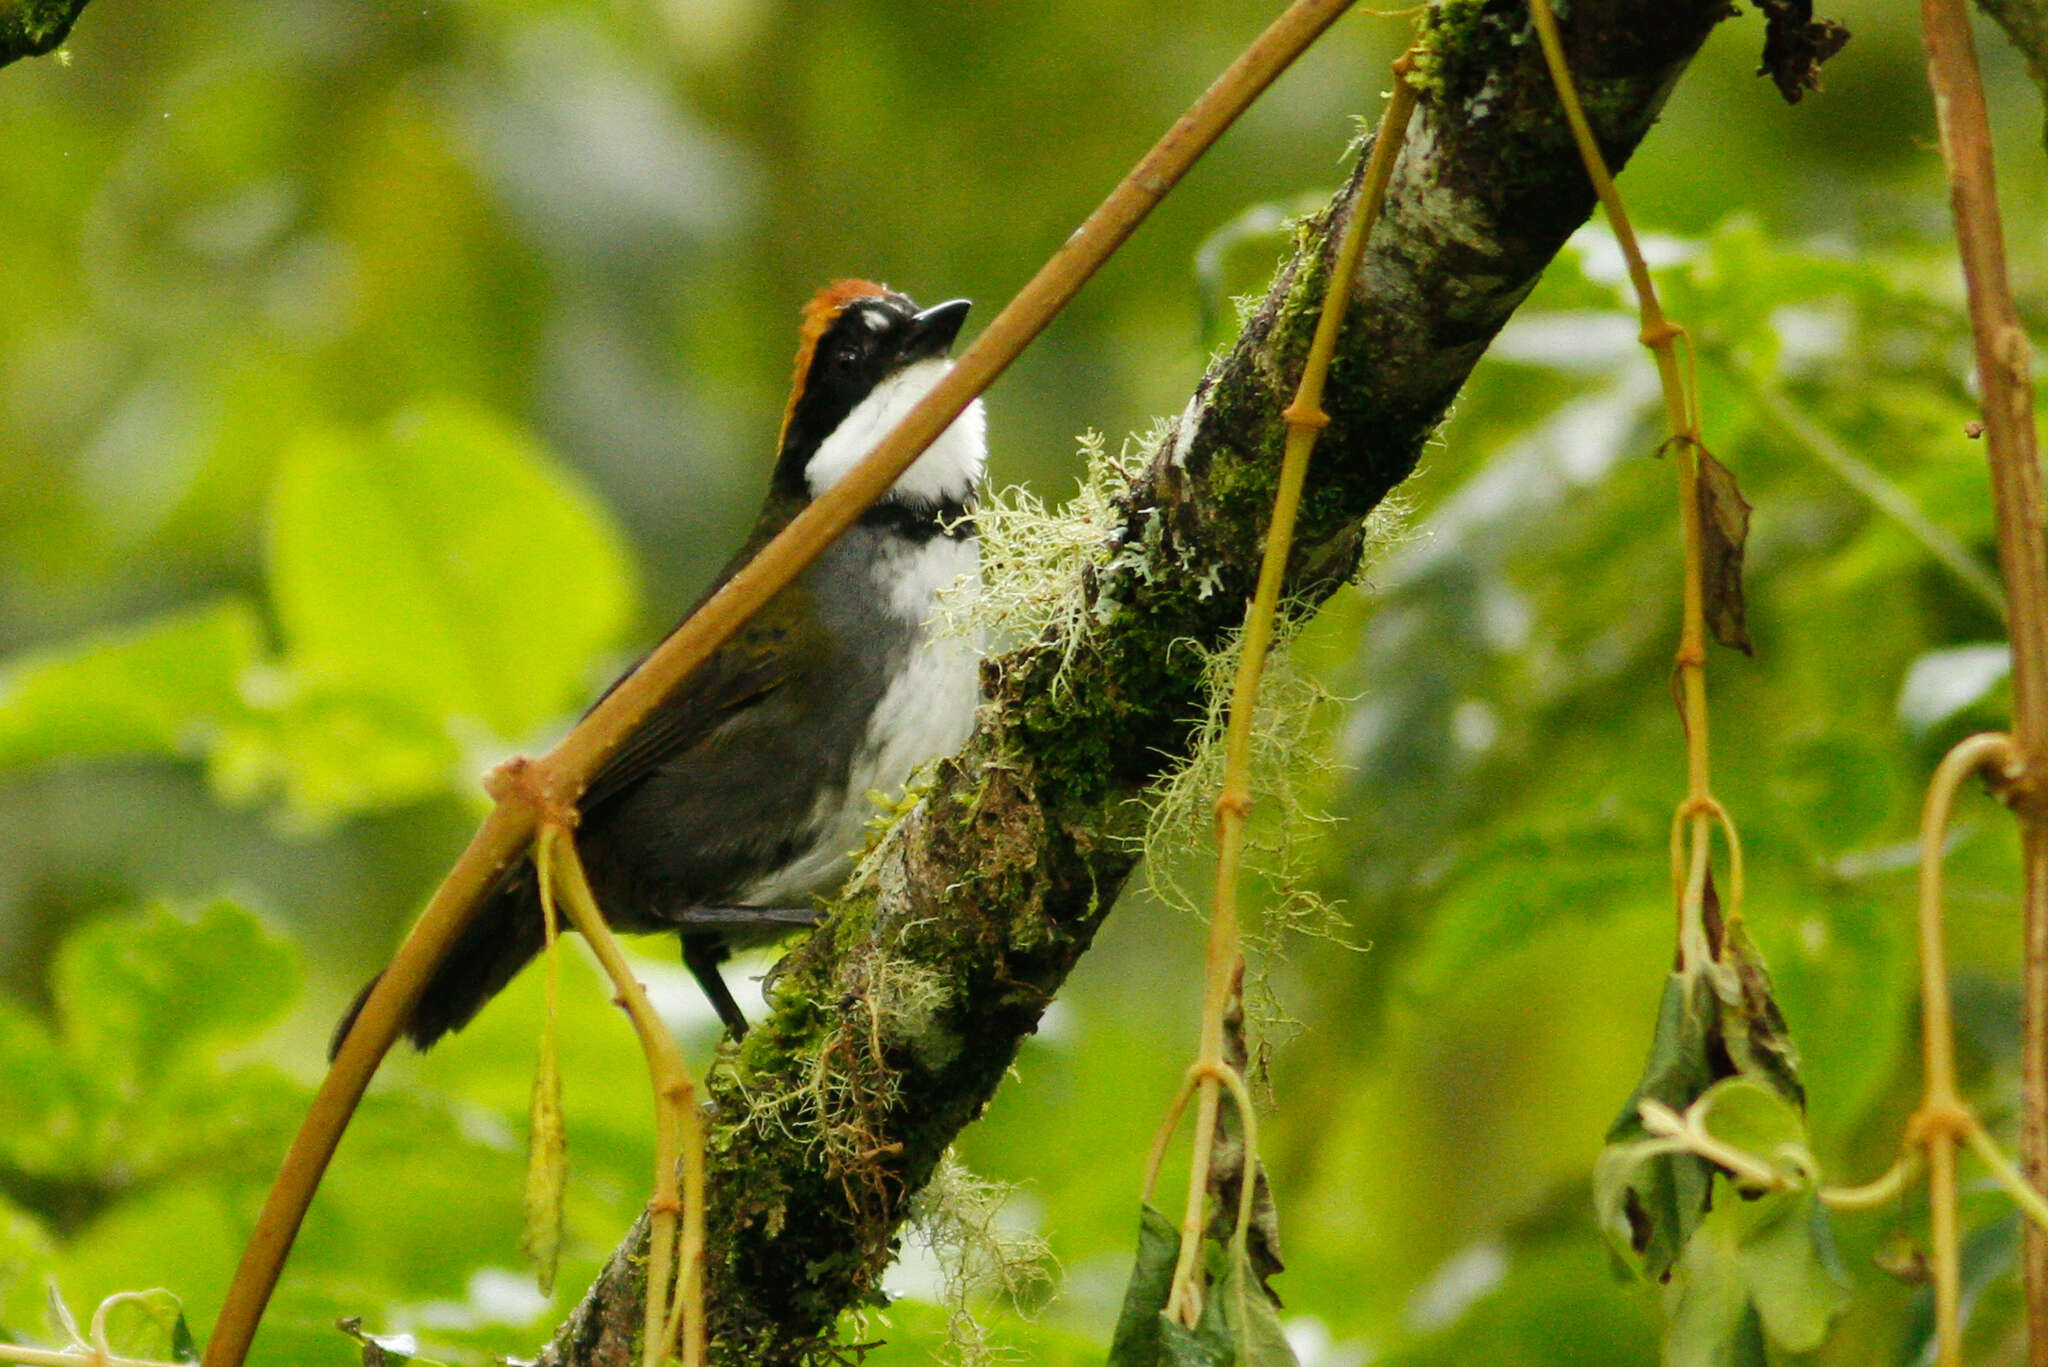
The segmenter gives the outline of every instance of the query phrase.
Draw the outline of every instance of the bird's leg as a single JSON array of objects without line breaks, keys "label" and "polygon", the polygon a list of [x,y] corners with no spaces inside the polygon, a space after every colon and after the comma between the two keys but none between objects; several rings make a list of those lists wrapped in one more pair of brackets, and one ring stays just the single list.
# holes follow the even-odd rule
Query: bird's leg
[{"label": "bird's leg", "polygon": [[714,934],[682,935],[683,961],[710,1002],[722,1023],[735,1042],[743,1040],[748,1030],[747,1021],[720,974],[719,966],[729,955],[729,950],[722,936]]}]

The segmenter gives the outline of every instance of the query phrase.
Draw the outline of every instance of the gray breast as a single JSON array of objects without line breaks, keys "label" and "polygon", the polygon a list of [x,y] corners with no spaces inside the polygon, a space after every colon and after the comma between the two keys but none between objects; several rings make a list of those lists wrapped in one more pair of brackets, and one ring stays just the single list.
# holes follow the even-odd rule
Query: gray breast
[{"label": "gray breast", "polygon": [[824,555],[805,578],[835,648],[816,685],[831,738],[826,775],[785,863],[748,884],[740,898],[748,906],[801,906],[842,879],[875,811],[874,791],[894,800],[918,768],[957,749],[970,733],[979,697],[979,639],[938,620],[940,592],[954,588],[960,602],[978,586],[979,554],[975,541],[939,536],[916,542],[888,531],[857,526]]}]

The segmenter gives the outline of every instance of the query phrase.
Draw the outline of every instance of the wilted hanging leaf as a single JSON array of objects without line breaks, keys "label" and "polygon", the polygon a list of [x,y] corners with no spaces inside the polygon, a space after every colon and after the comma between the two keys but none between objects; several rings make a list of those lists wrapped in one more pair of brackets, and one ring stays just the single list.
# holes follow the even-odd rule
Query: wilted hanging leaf
[{"label": "wilted hanging leaf", "polygon": [[[1808,1351],[1819,1343],[1846,1296],[1846,1283],[1816,1191],[1817,1171],[1808,1142],[1798,1056],[1773,995],[1769,974],[1738,916],[1724,923],[1710,875],[1702,902],[1705,957],[1684,948],[1665,990],[1655,1041],[1641,1081],[1611,1131],[1595,1170],[1594,1189],[1600,1223],[1621,1256],[1641,1274],[1668,1284],[1666,1364],[1730,1367],[1764,1363],[1766,1341],[1785,1351]],[[1644,1099],[1661,1103],[1720,1141],[1770,1165],[1774,1183],[1741,1196],[1720,1169],[1648,1129],[1639,1110]]]},{"label": "wilted hanging leaf", "polygon": [[1235,1367],[1236,1351],[1234,1341],[1225,1326],[1220,1301],[1206,1302],[1200,1322],[1192,1330],[1164,1312],[1158,1317],[1160,1354],[1158,1361],[1160,1367]]},{"label": "wilted hanging leaf", "polygon": [[1820,89],[1820,65],[1840,51],[1850,38],[1849,31],[1836,21],[1812,19],[1812,0],[1756,0],[1757,8],[1767,16],[1766,40],[1758,74],[1770,76],[1787,103],[1797,103],[1808,91]]},{"label": "wilted hanging leaf", "polygon": [[1297,1361],[1281,1329],[1273,1303],[1258,1290],[1246,1261],[1229,1258],[1225,1249],[1210,1243],[1204,1250],[1222,1265],[1221,1274],[1207,1281],[1199,1323],[1191,1329],[1165,1313],[1180,1245],[1178,1230],[1148,1204],[1142,1208],[1138,1251],[1108,1359],[1108,1367],[1297,1367]]},{"label": "wilted hanging leaf", "polygon": [[[1212,1145],[1209,1178],[1211,1214],[1207,1235],[1221,1246],[1229,1246],[1239,1215],[1246,1158],[1243,1123],[1234,1104],[1224,1097]],[[1277,1306],[1280,1302],[1268,1279],[1285,1268],[1280,1252],[1277,1209],[1264,1166],[1255,1162],[1255,1178],[1246,1243],[1248,1258],[1259,1290]],[[1242,1077],[1247,1075],[1249,1062],[1242,991],[1244,965],[1238,964],[1224,1012],[1222,1050],[1225,1062]]]},{"label": "wilted hanging leaf", "polygon": [[1148,1204],[1142,1207],[1137,1253],[1108,1358],[1109,1367],[1148,1367],[1161,1361],[1160,1329],[1179,1249],[1178,1230],[1160,1213]]},{"label": "wilted hanging leaf", "polygon": [[1212,1302],[1221,1312],[1238,1367],[1298,1367],[1298,1362],[1279,1322],[1276,1299],[1253,1279],[1253,1269],[1242,1259],[1233,1259],[1212,1289]]},{"label": "wilted hanging leaf", "polygon": [[1718,643],[1751,654],[1754,649],[1746,628],[1742,576],[1743,561],[1751,507],[1742,496],[1732,473],[1703,446],[1695,446],[1699,470],[1698,497],[1702,536],[1702,584],[1706,622]]},{"label": "wilted hanging leaf", "polygon": [[544,1044],[534,1080],[530,1112],[529,1159],[524,1195],[524,1228],[521,1245],[535,1261],[538,1290],[545,1296],[551,1295],[558,1266],[563,1224],[566,1177],[566,1141],[557,1053],[551,1036]]},{"label": "wilted hanging leaf", "polygon": [[1725,1078],[1748,1077],[1782,1098],[1803,1120],[1804,1100],[1796,1052],[1774,1000],[1767,971],[1741,923],[1724,925],[1711,874],[1704,890],[1702,916],[1708,959],[1697,963],[1685,948],[1664,990],[1656,1032],[1643,1075],[1611,1129],[1595,1171],[1595,1197],[1601,1225],[1625,1260],[1644,1277],[1663,1281],[1709,1208],[1711,1165],[1690,1153],[1672,1153],[1653,1143],[1640,1115],[1640,1103],[1649,1099],[1682,1113]]},{"label": "wilted hanging leaf", "polygon": [[[1728,924],[1720,947],[1715,984],[1721,1005],[1722,1042],[1738,1074],[1765,1081],[1803,1114],[1805,1099],[1798,1052],[1776,1001],[1768,969],[1740,919]],[[1707,895],[1711,904],[1714,895],[1710,878]]]},{"label": "wilted hanging leaf", "polygon": [[1642,1077],[1609,1131],[1594,1172],[1594,1194],[1599,1223],[1618,1253],[1633,1270],[1647,1279],[1663,1281],[1706,1212],[1712,1167],[1692,1154],[1667,1152],[1649,1141],[1638,1107],[1647,1098],[1682,1112],[1713,1083],[1716,1064],[1711,1034],[1719,1019],[1711,988],[1700,974],[1675,971],[1666,983],[1652,1047]]}]

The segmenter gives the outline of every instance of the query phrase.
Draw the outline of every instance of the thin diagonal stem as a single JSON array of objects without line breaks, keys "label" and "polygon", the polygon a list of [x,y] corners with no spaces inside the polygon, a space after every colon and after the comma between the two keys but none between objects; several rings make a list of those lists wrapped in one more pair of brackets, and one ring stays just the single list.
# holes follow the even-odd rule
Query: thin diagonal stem
[{"label": "thin diagonal stem", "polygon": [[1908,534],[1986,608],[2004,620],[2007,610],[2003,590],[1997,578],[1950,532],[1929,517],[1903,488],[1851,451],[1778,386],[1751,374],[1733,362],[1717,367],[1751,403],[1794,442]]}]

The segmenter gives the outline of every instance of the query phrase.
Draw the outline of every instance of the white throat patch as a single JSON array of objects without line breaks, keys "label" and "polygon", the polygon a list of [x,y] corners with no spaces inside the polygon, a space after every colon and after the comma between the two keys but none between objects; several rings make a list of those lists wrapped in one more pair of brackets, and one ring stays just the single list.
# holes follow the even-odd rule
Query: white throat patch
[{"label": "white throat patch", "polygon": [[[936,357],[913,364],[883,380],[822,443],[805,468],[806,483],[813,498],[833,486],[878,445],[884,436],[953,368],[951,359]],[[975,399],[894,484],[894,492],[907,498],[933,503],[963,501],[974,491],[983,471],[986,449],[985,418],[981,400]]]}]

